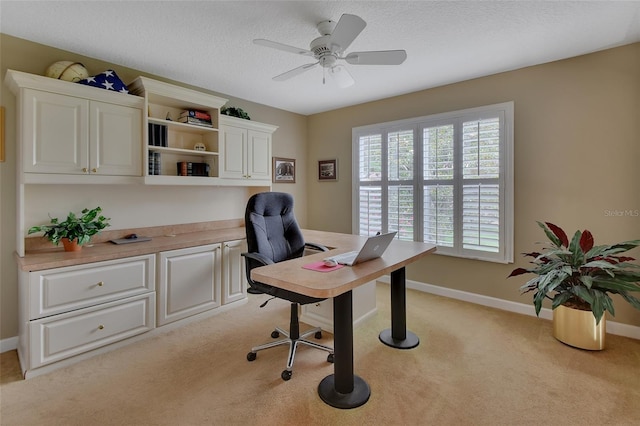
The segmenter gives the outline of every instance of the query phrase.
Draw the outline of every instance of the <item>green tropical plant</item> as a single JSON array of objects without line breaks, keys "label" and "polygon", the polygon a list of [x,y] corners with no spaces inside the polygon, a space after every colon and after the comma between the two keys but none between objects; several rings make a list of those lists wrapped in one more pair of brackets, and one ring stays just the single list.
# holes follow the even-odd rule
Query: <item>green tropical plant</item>
[{"label": "green tropical plant", "polygon": [[60,222],[58,218],[51,218],[50,224],[46,225],[33,226],[28,230],[28,234],[40,232],[44,232],[43,236],[50,240],[53,244],[58,245],[62,238],[67,238],[72,241],[76,238],[79,246],[88,243],[91,237],[110,225],[108,222],[110,219],[100,214],[102,210],[99,206],[90,210],[86,208],[82,210],[81,216],[78,216],[71,211],[65,220]]},{"label": "green tropical plant", "polygon": [[538,275],[520,287],[521,293],[533,292],[533,302],[538,316],[545,298],[552,299],[552,310],[561,305],[583,310],[591,310],[598,325],[605,311],[615,316],[613,301],[608,293],[618,294],[635,308],[640,310],[640,300],[629,293],[640,292],[640,264],[629,263],[635,258],[619,255],[640,246],[640,240],[633,240],[611,245],[594,246],[594,240],[590,230],[576,231],[571,240],[561,228],[549,222],[537,222],[551,242],[551,247],[546,247],[544,252],[523,253],[524,256],[535,258],[532,262],[535,266],[529,269],[515,268],[508,277],[531,273]]},{"label": "green tropical plant", "polygon": [[223,107],[220,111],[220,113],[226,115],[243,119],[250,120],[249,116],[245,111],[240,108],[236,107]]}]

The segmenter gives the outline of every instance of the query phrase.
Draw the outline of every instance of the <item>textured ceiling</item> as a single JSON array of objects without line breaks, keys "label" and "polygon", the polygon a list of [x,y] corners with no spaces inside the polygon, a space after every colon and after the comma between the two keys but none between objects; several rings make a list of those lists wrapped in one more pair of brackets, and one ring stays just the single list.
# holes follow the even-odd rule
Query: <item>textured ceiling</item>
[{"label": "textured ceiling", "polygon": [[[144,1],[42,1],[2,1],[0,5],[0,32],[212,90],[224,94],[306,115],[583,54],[640,41],[640,1],[347,1]],[[337,21],[343,13],[357,14],[367,22],[367,26],[347,51],[406,49],[408,58],[401,66],[378,66],[346,65],[357,83],[341,90],[329,77],[323,85],[323,70],[319,67],[285,82],[274,82],[272,77],[304,64],[314,62],[311,58],[254,45],[252,39],[263,38],[307,49],[311,40],[319,36],[315,24],[326,19]]]}]

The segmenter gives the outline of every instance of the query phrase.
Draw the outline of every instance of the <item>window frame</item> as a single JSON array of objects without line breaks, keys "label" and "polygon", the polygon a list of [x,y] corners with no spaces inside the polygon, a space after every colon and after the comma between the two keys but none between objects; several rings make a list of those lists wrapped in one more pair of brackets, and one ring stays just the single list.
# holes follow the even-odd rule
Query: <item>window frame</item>
[{"label": "window frame", "polygon": [[[360,187],[365,186],[380,186],[382,190],[381,198],[382,202],[382,232],[388,232],[388,189],[395,181],[389,180],[388,169],[388,133],[412,130],[414,155],[413,162],[414,171],[411,183],[414,192],[413,203],[414,212],[413,241],[423,241],[424,214],[423,207],[423,196],[426,182],[423,175],[423,131],[427,128],[454,124],[454,154],[456,164],[461,164],[458,157],[462,155],[462,132],[456,131],[456,127],[461,128],[465,122],[497,117],[500,119],[499,172],[498,180],[500,194],[499,207],[499,250],[495,253],[481,250],[465,249],[462,240],[462,198],[465,181],[461,167],[454,167],[454,178],[451,183],[460,190],[454,193],[455,200],[454,221],[454,247],[438,246],[437,254],[501,263],[513,263],[514,238],[514,101],[500,103],[413,118],[356,127],[352,128],[352,232],[358,235],[360,224],[359,206],[360,196]],[[359,171],[360,149],[360,137],[380,135],[382,143],[382,175],[380,181],[360,181]],[[475,178],[468,181],[479,181],[484,180]]]}]

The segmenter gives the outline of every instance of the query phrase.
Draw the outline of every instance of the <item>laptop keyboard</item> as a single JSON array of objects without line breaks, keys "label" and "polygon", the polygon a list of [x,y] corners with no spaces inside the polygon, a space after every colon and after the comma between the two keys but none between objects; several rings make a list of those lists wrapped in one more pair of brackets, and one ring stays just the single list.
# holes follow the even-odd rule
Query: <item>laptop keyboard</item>
[{"label": "laptop keyboard", "polygon": [[340,263],[348,263],[353,262],[357,256],[359,252],[357,251],[351,251],[353,252],[349,252],[342,254],[331,257],[337,262]]}]

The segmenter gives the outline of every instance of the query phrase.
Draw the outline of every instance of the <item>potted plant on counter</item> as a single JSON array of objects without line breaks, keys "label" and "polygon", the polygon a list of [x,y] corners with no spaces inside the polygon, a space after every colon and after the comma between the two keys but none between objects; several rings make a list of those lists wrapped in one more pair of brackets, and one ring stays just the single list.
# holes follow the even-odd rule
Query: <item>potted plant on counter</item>
[{"label": "potted plant on counter", "polygon": [[57,218],[51,218],[50,224],[46,225],[34,226],[28,230],[28,234],[40,232],[44,232],[43,236],[50,240],[53,244],[58,245],[61,240],[66,251],[79,251],[83,245],[89,242],[92,236],[97,234],[103,229],[111,225],[107,222],[111,219],[100,214],[103,210],[99,207],[89,210],[88,208],[83,209],[79,217],[71,211],[65,220],[61,221]]},{"label": "potted plant on counter", "polygon": [[551,244],[542,251],[522,254],[533,259],[533,268],[515,268],[509,277],[530,273],[537,275],[520,287],[522,294],[533,291],[533,303],[538,316],[545,298],[552,300],[554,337],[566,344],[585,349],[603,349],[606,332],[606,311],[615,316],[614,304],[610,294],[618,294],[635,308],[640,310],[640,300],[630,294],[634,292],[640,292],[640,265],[630,262],[636,259],[620,255],[640,245],[640,240],[633,240],[611,245],[594,245],[594,238],[588,230],[576,231],[571,240],[561,228],[549,222],[537,224],[543,229]]}]

